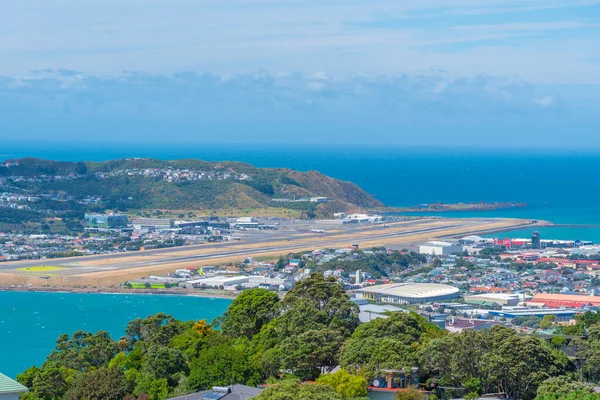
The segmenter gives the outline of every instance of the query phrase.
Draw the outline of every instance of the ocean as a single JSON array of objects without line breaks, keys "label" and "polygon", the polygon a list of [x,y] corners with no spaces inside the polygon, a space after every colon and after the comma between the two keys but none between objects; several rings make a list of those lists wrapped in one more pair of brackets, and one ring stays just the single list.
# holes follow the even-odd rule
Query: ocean
[{"label": "ocean", "polygon": [[19,373],[34,365],[41,365],[50,351],[54,348],[56,339],[62,334],[71,334],[78,330],[93,332],[104,330],[109,332],[115,340],[124,335],[125,327],[130,320],[141,318],[160,312],[164,312],[182,320],[192,320],[205,319],[209,321],[223,313],[230,303],[230,299],[166,295],[126,294],[94,294],[43,292],[0,292],[0,342],[3,348],[0,354],[0,372],[13,378]]}]

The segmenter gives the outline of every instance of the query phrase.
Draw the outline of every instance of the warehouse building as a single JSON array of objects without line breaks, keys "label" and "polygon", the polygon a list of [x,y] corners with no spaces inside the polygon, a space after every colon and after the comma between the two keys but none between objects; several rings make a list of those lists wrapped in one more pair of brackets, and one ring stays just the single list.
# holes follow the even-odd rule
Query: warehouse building
[{"label": "warehouse building", "polygon": [[574,318],[576,312],[571,310],[559,309],[531,308],[519,307],[503,307],[502,311],[489,311],[489,314],[495,317],[503,317],[509,320],[518,317],[527,317],[534,316],[540,318],[542,318],[547,315],[552,315],[556,316],[556,322],[567,322]]},{"label": "warehouse building", "polygon": [[459,289],[450,285],[421,283],[394,283],[388,284],[371,286],[356,290],[356,297],[359,299],[364,299],[375,302],[398,304],[426,303],[451,299],[459,297]]},{"label": "warehouse building", "polygon": [[464,298],[465,302],[469,304],[475,304],[483,306],[497,305],[506,306],[516,306],[520,301],[519,296],[515,294],[495,293],[488,293],[486,294],[482,294],[466,296]]},{"label": "warehouse building", "polygon": [[174,227],[174,219],[145,218],[133,218],[132,223],[134,230],[138,232],[155,232],[173,229]]},{"label": "warehouse building", "polygon": [[217,286],[215,287],[223,286],[223,287],[240,285],[249,282],[250,278],[249,276],[236,276],[230,277],[218,275],[218,276],[203,278],[188,281],[185,283],[194,287],[198,287],[205,286],[212,287]]},{"label": "warehouse building", "polygon": [[419,246],[419,254],[440,255],[450,255],[456,253],[462,253],[464,250],[463,246],[448,242],[436,241],[431,241]]},{"label": "warehouse building", "polygon": [[537,293],[531,301],[532,303],[540,303],[547,307],[566,307],[581,308],[587,306],[600,306],[600,296],[573,295],[567,294],[545,293]]}]

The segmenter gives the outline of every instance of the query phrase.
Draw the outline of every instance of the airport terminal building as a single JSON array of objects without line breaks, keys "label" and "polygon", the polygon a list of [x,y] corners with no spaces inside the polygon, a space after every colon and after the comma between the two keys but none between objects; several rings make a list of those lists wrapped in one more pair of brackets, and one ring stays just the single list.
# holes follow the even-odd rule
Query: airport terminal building
[{"label": "airport terminal building", "polygon": [[459,289],[450,285],[423,283],[393,283],[389,284],[371,286],[356,290],[356,297],[359,299],[364,299],[375,302],[395,304],[427,303],[447,300],[459,297]]}]

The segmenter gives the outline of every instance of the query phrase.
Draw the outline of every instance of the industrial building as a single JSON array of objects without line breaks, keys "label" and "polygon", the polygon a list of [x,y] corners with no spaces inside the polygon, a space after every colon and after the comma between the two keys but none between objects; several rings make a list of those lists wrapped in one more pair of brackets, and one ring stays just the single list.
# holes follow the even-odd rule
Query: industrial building
[{"label": "industrial building", "polygon": [[236,219],[235,225],[237,228],[250,229],[257,229],[259,228],[259,224],[254,217],[242,217]]},{"label": "industrial building", "polygon": [[466,296],[464,298],[465,302],[469,304],[475,304],[483,306],[495,305],[508,306],[517,306],[520,301],[519,296],[515,294],[495,293],[488,293],[486,294],[482,294]]},{"label": "industrial building", "polygon": [[501,311],[490,310],[489,314],[495,317],[503,317],[509,320],[518,317],[527,317],[534,316],[540,318],[542,318],[547,315],[552,315],[556,316],[556,322],[567,322],[574,318],[577,312],[570,310],[560,309],[538,308],[516,307],[503,307]]},{"label": "industrial building", "polygon": [[463,246],[448,242],[436,241],[431,241],[419,246],[419,254],[440,255],[451,255],[455,253],[462,253],[464,250]]},{"label": "industrial building", "polygon": [[532,303],[541,303],[545,306],[550,307],[569,307],[580,308],[588,305],[593,306],[600,306],[600,296],[571,295],[569,294],[541,293],[537,293],[531,301]]},{"label": "industrial building", "polygon": [[134,230],[140,232],[151,232],[169,230],[174,228],[174,219],[145,218],[133,218],[132,223]]},{"label": "industrial building", "polygon": [[426,303],[451,299],[459,297],[459,289],[450,285],[423,283],[393,283],[389,284],[371,286],[356,290],[356,297],[359,299],[365,299],[376,302],[398,304],[421,303]]},{"label": "industrial building", "polygon": [[216,276],[188,281],[185,283],[196,287],[200,287],[204,285],[209,287],[216,286],[216,287],[223,286],[223,287],[230,286],[235,286],[240,285],[244,283],[248,283],[250,280],[250,276],[236,276],[230,277],[220,275]]},{"label": "industrial building", "polygon": [[87,214],[87,212],[84,216],[84,220],[85,228],[92,229],[117,229],[126,228],[128,224],[128,220],[127,215],[121,214]]},{"label": "industrial building", "polygon": [[371,304],[365,299],[359,299],[355,298],[351,300],[359,306],[359,322],[364,323],[369,322],[377,318],[387,318],[389,317],[388,313],[407,312],[407,311],[397,307],[389,305],[379,305]]}]

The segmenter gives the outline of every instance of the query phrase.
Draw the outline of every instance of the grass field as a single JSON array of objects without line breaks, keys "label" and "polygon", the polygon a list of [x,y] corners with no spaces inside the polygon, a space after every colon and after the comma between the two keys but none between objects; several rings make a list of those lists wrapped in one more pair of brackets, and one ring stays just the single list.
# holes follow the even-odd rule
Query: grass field
[{"label": "grass field", "polygon": [[[145,284],[137,283],[130,283],[131,287],[134,289],[146,289],[146,285]],[[163,289],[165,288],[164,284],[151,284],[150,287],[152,289]]]},{"label": "grass field", "polygon": [[64,267],[54,266],[32,266],[34,267],[29,267],[17,268],[17,270],[27,272],[43,272],[41,273],[47,272],[51,272],[63,270],[65,269]]}]

